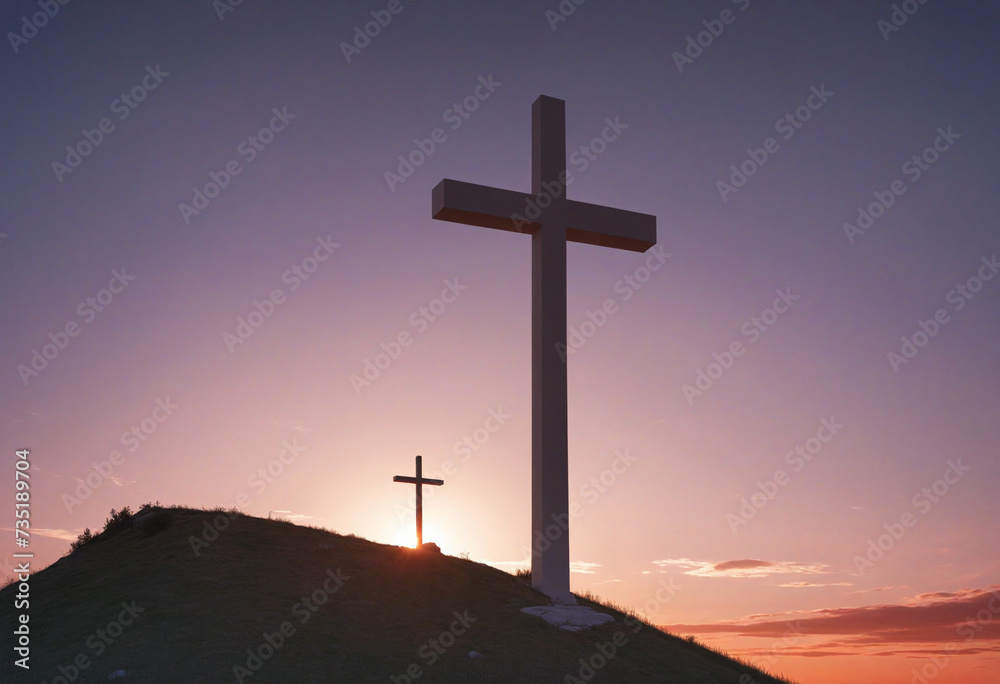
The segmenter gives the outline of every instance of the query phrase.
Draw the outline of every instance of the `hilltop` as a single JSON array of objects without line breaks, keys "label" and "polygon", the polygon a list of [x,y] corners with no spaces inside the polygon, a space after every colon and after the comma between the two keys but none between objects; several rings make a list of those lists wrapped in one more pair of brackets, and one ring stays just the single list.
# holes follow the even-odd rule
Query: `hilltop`
[{"label": "hilltop", "polygon": [[[30,578],[31,672],[13,666],[7,646],[0,681],[57,683],[110,681],[164,683],[248,682],[252,684],[330,682],[660,682],[676,684],[777,684],[781,682],[743,663],[660,630],[618,610],[581,598],[579,602],[615,616],[613,623],[578,632],[565,631],[519,611],[523,607],[549,604],[548,599],[517,577],[471,560],[376,543],[356,537],[228,511],[144,506],[138,513],[113,511],[104,532],[79,540],[71,553]],[[10,612],[17,584],[0,590],[5,635],[13,632]]]}]

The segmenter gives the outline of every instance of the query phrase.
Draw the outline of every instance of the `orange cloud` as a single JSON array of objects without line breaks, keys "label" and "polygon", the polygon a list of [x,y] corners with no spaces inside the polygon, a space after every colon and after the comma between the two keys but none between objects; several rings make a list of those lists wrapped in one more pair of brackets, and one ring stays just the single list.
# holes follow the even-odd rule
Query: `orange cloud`
[{"label": "orange cloud", "polygon": [[965,589],[953,592],[936,592],[919,594],[904,604],[888,604],[847,608],[836,608],[757,617],[726,623],[695,625],[667,625],[663,627],[675,633],[727,633],[742,637],[782,638],[787,634],[789,621],[794,620],[804,634],[842,637],[825,643],[788,647],[788,654],[816,657],[822,655],[857,655],[862,652],[871,655],[923,655],[940,653],[943,646],[952,644],[956,653],[966,654],[990,652],[1000,654],[1000,584],[981,589]]},{"label": "orange cloud", "polygon": [[685,558],[654,561],[654,565],[661,567],[674,566],[685,568],[684,574],[696,576],[744,578],[765,577],[775,574],[817,574],[827,572],[828,566],[819,564],[802,564],[789,561],[772,561],[753,559],[743,559],[717,562],[709,561],[698,561]]}]

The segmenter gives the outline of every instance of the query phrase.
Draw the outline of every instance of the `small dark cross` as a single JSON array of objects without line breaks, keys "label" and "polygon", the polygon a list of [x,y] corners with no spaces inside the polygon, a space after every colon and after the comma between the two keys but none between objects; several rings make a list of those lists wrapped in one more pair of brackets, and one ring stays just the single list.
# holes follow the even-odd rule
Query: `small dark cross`
[{"label": "small dark cross", "polygon": [[431,485],[440,486],[444,484],[444,481],[439,479],[422,478],[422,457],[418,454],[415,458],[416,464],[416,477],[402,476],[397,475],[393,477],[393,482],[399,482],[408,483],[416,485],[416,522],[417,548],[422,547],[422,485]]}]

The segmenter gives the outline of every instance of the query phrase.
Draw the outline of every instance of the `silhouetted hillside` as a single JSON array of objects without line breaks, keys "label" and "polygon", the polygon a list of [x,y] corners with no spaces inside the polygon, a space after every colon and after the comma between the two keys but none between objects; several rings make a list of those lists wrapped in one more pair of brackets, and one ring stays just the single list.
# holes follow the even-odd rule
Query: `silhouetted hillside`
[{"label": "silhouetted hillside", "polygon": [[[105,531],[30,579],[31,671],[12,666],[10,646],[4,646],[2,682],[109,682],[156,682],[173,684],[211,682],[292,683],[329,682],[667,682],[679,684],[774,684],[777,680],[719,654],[660,631],[614,610],[581,600],[615,616],[615,623],[579,632],[565,631],[519,611],[523,607],[548,604],[547,598],[510,574],[468,560],[380,544],[313,528],[237,514],[173,508],[145,508],[136,515],[118,513]],[[0,590],[5,644],[14,629],[11,610],[17,586]]]}]

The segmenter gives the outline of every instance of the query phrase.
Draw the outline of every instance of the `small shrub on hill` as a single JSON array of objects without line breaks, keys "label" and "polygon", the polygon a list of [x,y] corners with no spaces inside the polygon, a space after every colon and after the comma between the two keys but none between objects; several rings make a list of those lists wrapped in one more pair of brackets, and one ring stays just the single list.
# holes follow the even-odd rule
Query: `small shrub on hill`
[{"label": "small shrub on hill", "polygon": [[71,551],[75,551],[81,547],[91,542],[94,538],[88,526],[78,537],[77,540],[71,543]]},{"label": "small shrub on hill", "polygon": [[71,543],[71,552],[75,552],[88,544],[109,539],[123,531],[133,527],[133,520],[136,516],[143,515],[139,527],[145,532],[150,535],[160,531],[169,525],[171,521],[171,515],[156,502],[156,504],[148,503],[142,505],[135,515],[129,506],[125,506],[118,510],[112,508],[102,531],[94,535],[88,527],[78,536],[77,540]]}]

